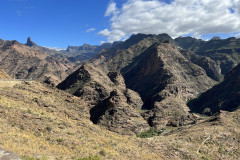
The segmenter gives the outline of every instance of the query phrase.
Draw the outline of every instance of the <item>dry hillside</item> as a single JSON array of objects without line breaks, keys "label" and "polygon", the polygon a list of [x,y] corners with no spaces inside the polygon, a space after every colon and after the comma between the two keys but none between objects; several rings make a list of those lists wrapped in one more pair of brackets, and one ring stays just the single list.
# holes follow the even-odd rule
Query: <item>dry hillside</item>
[{"label": "dry hillside", "polygon": [[203,118],[199,123],[186,126],[182,128],[166,128],[160,136],[144,139],[133,136],[124,136],[107,130],[97,125],[94,125],[90,120],[89,108],[87,103],[74,96],[54,88],[50,88],[41,83],[33,82],[23,82],[22,84],[18,84],[13,87],[0,87],[0,147],[12,151],[16,153],[26,160],[39,158],[43,160],[60,159],[82,159],[85,157],[99,159],[119,159],[123,160],[128,159],[138,159],[140,160],[153,159],[237,159],[240,155],[239,144],[240,146],[240,111],[231,112],[223,112],[218,115],[208,118]]}]

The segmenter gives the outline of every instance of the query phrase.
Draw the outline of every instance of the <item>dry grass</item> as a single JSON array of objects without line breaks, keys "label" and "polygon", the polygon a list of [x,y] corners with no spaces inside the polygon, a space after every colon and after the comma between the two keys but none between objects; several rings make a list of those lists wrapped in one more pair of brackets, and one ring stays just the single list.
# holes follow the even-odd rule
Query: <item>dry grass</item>
[{"label": "dry grass", "polygon": [[146,139],[121,135],[111,132],[92,123],[89,119],[89,111],[87,103],[76,97],[56,89],[47,87],[44,85],[36,82],[19,84],[12,87],[6,87],[0,88],[0,147],[7,149],[16,153],[23,157],[35,157],[43,160],[68,159],[75,159],[91,156],[97,156],[105,160],[128,160],[137,159],[141,160],[178,159],[238,159],[240,156],[240,111],[231,112],[223,112],[214,120],[205,121],[195,125],[186,127],[167,136],[159,136]]},{"label": "dry grass", "polygon": [[88,106],[78,98],[58,90],[47,88],[43,85],[39,83],[34,82],[30,84],[21,84],[11,88],[10,87],[0,88],[0,146],[16,153],[23,157],[25,156],[38,158],[45,157],[50,160],[53,159],[75,159],[92,155],[97,155],[105,159],[160,159],[162,155],[142,146],[148,147],[147,140],[128,136],[124,136],[108,131],[105,129],[93,124],[89,119]]}]

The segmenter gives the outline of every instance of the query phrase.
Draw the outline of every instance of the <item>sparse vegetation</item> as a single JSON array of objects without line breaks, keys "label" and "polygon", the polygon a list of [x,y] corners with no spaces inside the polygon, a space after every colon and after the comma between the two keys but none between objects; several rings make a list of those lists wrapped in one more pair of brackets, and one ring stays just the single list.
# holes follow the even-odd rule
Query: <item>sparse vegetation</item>
[{"label": "sparse vegetation", "polygon": [[98,153],[102,156],[106,156],[106,154],[105,150],[102,150]]}]

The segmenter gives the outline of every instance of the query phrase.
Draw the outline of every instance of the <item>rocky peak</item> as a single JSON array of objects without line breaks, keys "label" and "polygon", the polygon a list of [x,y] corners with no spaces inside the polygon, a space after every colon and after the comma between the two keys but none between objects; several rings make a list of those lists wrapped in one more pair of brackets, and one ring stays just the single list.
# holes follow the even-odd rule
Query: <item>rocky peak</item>
[{"label": "rocky peak", "polygon": [[173,41],[171,37],[167,34],[165,33],[157,35],[153,34],[144,34],[138,33],[140,34],[133,35],[121,45],[121,48],[125,48],[124,49],[128,48],[133,45],[139,43],[139,42],[144,40],[147,41],[152,41],[153,43],[156,42]]},{"label": "rocky peak", "polygon": [[28,36],[26,45],[30,47],[36,47],[38,45],[32,41],[30,36],[29,38]]},{"label": "rocky peak", "polygon": [[116,85],[121,87],[126,88],[125,84],[124,79],[120,73],[118,72],[110,72],[109,71],[108,76],[112,82]]}]

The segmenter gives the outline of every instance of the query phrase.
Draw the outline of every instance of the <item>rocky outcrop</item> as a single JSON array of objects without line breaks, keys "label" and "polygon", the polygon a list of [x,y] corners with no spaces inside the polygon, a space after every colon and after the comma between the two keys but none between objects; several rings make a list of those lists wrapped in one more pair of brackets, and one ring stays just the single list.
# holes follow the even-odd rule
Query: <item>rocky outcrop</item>
[{"label": "rocky outcrop", "polygon": [[95,123],[105,127],[110,130],[120,133],[130,135],[138,134],[139,133],[147,130],[150,128],[147,122],[140,116],[139,112],[135,109],[128,104],[127,99],[124,95],[124,94],[116,90],[113,90],[110,94],[110,96],[106,99],[91,109],[90,114],[91,112],[91,120]]},{"label": "rocky outcrop", "polygon": [[92,123],[98,124],[110,130],[118,133],[131,135],[136,134],[149,129],[149,126],[145,120],[141,116],[139,112],[143,103],[141,99],[138,94],[131,90],[127,89],[125,85],[124,80],[121,74],[117,72],[110,72],[107,74],[97,67],[85,62],[81,67],[68,77],[61,83],[57,87],[66,91],[81,98],[88,104],[91,116]]},{"label": "rocky outcrop", "polygon": [[31,37],[29,37],[28,36],[26,45],[30,47],[37,47],[36,43],[34,43],[31,39]]},{"label": "rocky outcrop", "polygon": [[231,71],[225,75],[224,80],[224,81],[217,85],[201,95],[200,97],[189,102],[188,104],[193,112],[197,112],[205,114],[211,115],[221,110],[232,111],[237,109],[240,105],[240,65],[238,65]]},{"label": "rocky outcrop", "polygon": [[0,160],[21,160],[21,158],[17,155],[14,153],[7,151],[4,150],[0,148]]},{"label": "rocky outcrop", "polygon": [[155,102],[153,108],[147,112],[143,113],[144,118],[147,119],[150,125],[157,129],[161,129],[166,127],[167,126],[178,127],[195,123],[197,121],[197,117],[196,117],[192,114],[189,113],[189,109],[186,105],[186,102],[179,98],[169,97],[159,102]]},{"label": "rocky outcrop", "polygon": [[120,73],[118,72],[110,72],[109,71],[108,76],[113,83],[120,88],[125,89],[126,87],[124,79]]}]

